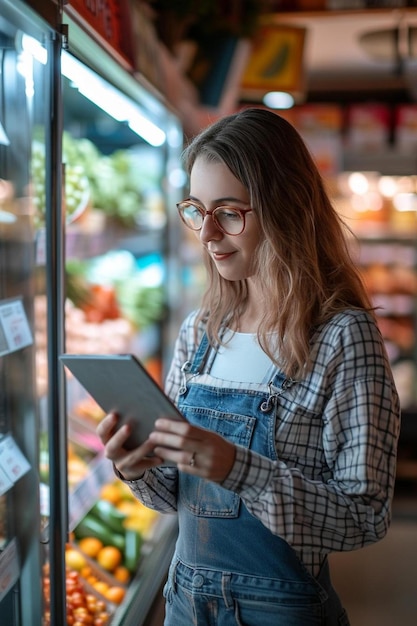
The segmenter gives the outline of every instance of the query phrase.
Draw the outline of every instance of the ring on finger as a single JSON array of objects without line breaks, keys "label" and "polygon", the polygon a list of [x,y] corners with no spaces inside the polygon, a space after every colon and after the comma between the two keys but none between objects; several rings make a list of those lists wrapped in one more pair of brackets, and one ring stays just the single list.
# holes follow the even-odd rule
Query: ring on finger
[{"label": "ring on finger", "polygon": [[192,454],[191,459],[190,457],[189,465],[192,467],[196,466],[195,465],[195,453],[196,455],[195,450]]}]

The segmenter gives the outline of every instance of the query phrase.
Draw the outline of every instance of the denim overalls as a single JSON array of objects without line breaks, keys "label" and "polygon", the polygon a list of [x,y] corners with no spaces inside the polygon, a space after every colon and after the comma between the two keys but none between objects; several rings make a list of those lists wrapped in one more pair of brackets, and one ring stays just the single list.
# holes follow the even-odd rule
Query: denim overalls
[{"label": "denim overalls", "polygon": [[[313,578],[298,558],[294,550],[282,539],[274,535],[258,520],[250,514],[238,495],[214,483],[180,472],[178,502],[179,536],[164,592],[166,600],[166,615],[165,626],[337,626],[350,624],[330,581],[327,560],[318,579]],[[281,373],[276,372],[272,384],[226,382],[210,376],[208,361],[210,350],[205,334],[192,363],[187,362],[183,367],[186,382],[180,390],[178,407],[191,423],[215,431],[232,442],[250,449],[276,460],[275,439],[275,408],[271,398],[271,390],[279,394],[287,382]]]}]

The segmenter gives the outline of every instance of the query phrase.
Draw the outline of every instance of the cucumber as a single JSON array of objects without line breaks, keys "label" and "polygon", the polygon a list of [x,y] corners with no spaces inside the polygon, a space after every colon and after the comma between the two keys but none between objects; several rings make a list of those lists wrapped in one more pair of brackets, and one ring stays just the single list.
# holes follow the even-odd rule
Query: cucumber
[{"label": "cucumber", "polygon": [[102,522],[91,515],[89,513],[77,526],[74,530],[74,534],[77,539],[88,537],[95,537],[101,541],[105,545],[109,545],[119,548],[123,553],[125,550],[125,545],[126,541],[124,535],[114,532]]},{"label": "cucumber", "polygon": [[124,563],[125,567],[132,573],[136,571],[140,557],[143,540],[141,534],[136,531],[128,528],[125,532],[125,540]]},{"label": "cucumber", "polygon": [[124,530],[123,523],[126,518],[126,515],[117,509],[111,502],[102,499],[97,501],[90,511],[89,514],[104,522],[106,526],[107,526],[117,533],[123,534]]}]

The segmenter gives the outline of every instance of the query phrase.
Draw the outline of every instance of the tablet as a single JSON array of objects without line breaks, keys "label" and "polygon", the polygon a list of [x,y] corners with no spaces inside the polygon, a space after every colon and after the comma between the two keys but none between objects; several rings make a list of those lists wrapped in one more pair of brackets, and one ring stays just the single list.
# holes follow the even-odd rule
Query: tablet
[{"label": "tablet", "polygon": [[97,403],[106,413],[115,412],[119,415],[119,426],[128,423],[132,425],[132,432],[125,444],[126,449],[132,449],[143,443],[154,429],[154,421],[160,417],[183,420],[185,419],[173,403],[146,370],[143,364],[133,354],[112,354],[100,355],[78,354],[63,354],[59,358]]}]

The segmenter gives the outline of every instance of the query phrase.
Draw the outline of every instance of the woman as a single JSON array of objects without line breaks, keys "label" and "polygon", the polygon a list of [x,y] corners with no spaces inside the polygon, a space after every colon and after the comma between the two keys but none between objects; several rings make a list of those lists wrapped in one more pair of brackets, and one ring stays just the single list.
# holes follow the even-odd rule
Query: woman
[{"label": "woman", "polygon": [[[330,580],[327,557],[330,552],[356,549],[383,538],[390,524],[399,424],[399,400],[372,308],[348,251],[343,224],[331,204],[318,171],[300,136],[290,124],[274,113],[261,109],[247,109],[216,122],[194,139],[184,153],[190,180],[190,196],[178,205],[179,217],[200,239],[209,280],[199,310],[190,314],[181,327],[165,389],[188,420],[184,423],[160,418],[147,443],[130,452],[122,447],[129,434],[129,425],[117,430],[117,415],[108,415],[98,428],[108,458],[112,460],[119,475],[145,505],[163,512],[178,512],[179,535],[164,593],[166,600],[166,626],[209,625],[333,626],[350,623]],[[177,467],[162,465],[168,460]]]}]

